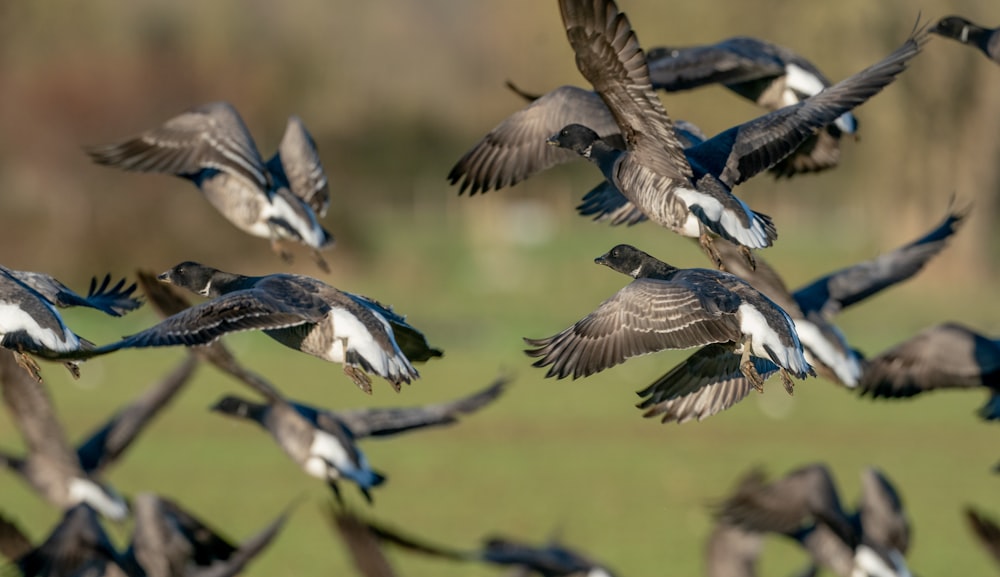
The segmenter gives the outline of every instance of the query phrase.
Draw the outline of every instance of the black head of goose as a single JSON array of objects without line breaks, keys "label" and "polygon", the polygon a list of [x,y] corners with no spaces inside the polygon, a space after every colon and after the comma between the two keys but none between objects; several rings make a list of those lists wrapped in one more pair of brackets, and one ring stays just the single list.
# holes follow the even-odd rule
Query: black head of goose
[{"label": "black head of goose", "polygon": [[[0,266],[0,346],[13,351],[19,364],[37,380],[41,380],[39,367],[29,355],[55,360],[65,355],[93,349],[93,343],[81,338],[69,329],[56,309],[74,306],[94,308],[113,316],[119,316],[140,306],[142,302],[131,297],[136,285],[125,287],[124,278],[109,288],[111,278],[108,274],[99,286],[96,278],[92,279],[89,293],[86,297],[79,295],[51,276],[40,273],[14,270]],[[74,361],[63,361],[75,379],[79,375],[79,364]]]},{"label": "black head of goose", "polygon": [[775,363],[788,392],[792,387],[791,375],[801,378],[815,374],[805,358],[792,321],[783,310],[744,281],[729,273],[706,269],[678,269],[630,245],[618,245],[594,261],[636,279],[586,317],[560,333],[544,339],[524,339],[532,348],[525,352],[538,359],[533,366],[549,367],[546,377],[584,377],[616,365],[632,357],[667,349],[682,349],[718,343],[737,361],[738,369],[756,388],[763,388],[763,379],[757,369],[757,358]]},{"label": "black head of goose", "polygon": [[[708,45],[681,47],[658,47],[650,49],[647,54],[650,78],[654,88],[670,92],[691,89],[711,84],[722,84],[727,88],[769,110],[774,110],[796,104],[832,85],[815,65],[790,49],[764,40],[750,37],[733,37]],[[857,129],[857,120],[851,112],[846,112],[797,148],[792,154],[769,170],[777,177],[820,171],[835,167],[839,161],[839,139],[842,134],[854,134]]]},{"label": "black head of goose", "polygon": [[1000,28],[988,28],[975,24],[960,16],[948,16],[938,21],[929,31],[938,35],[956,40],[961,43],[970,45],[975,47],[985,54],[989,59],[996,63],[1000,63]]},{"label": "black head of goose", "polygon": [[88,354],[103,354],[126,348],[209,344],[225,334],[258,329],[286,346],[331,362],[342,363],[346,374],[365,392],[371,393],[369,371],[387,380],[398,391],[402,383],[409,383],[420,376],[410,360],[420,361],[442,355],[441,351],[430,346],[422,334],[391,309],[369,298],[339,290],[314,278],[301,275],[279,274],[251,277],[227,272],[194,262],[184,262],[159,275],[160,280],[212,299],[173,315],[151,328],[95,350]]},{"label": "black head of goose", "polygon": [[[448,175],[449,183],[459,186],[459,194],[469,193],[473,195],[512,186],[544,170],[580,158],[576,153],[556,147],[546,146],[546,139],[567,125],[576,123],[586,125],[594,130],[613,147],[624,150],[625,145],[613,116],[596,92],[573,86],[560,86],[543,95],[528,95],[508,82],[509,87],[528,102],[526,107],[510,115],[488,133],[458,160]],[[680,120],[675,122],[674,129],[680,142],[686,147],[699,143],[705,138],[698,126]]]},{"label": "black head of goose", "polygon": [[[87,147],[86,151],[95,163],[130,171],[168,173],[190,180],[198,187],[212,206],[238,228],[251,235],[271,240],[273,250],[286,259],[290,257],[281,246],[281,241],[288,240],[311,247],[319,265],[325,268],[325,263],[316,251],[332,246],[333,238],[320,224],[316,213],[310,205],[315,191],[308,187],[296,190],[274,185],[275,180],[291,181],[299,169],[287,166],[299,156],[289,154],[288,161],[278,163],[285,168],[276,177],[269,172],[250,133],[237,110],[228,102],[213,102],[193,108],[170,119],[162,125],[115,144]],[[326,178],[314,176],[323,170],[313,150],[302,170],[313,175],[308,177],[315,185]],[[310,141],[292,140],[293,144],[311,145]],[[308,199],[300,198],[299,194],[308,195]]]}]

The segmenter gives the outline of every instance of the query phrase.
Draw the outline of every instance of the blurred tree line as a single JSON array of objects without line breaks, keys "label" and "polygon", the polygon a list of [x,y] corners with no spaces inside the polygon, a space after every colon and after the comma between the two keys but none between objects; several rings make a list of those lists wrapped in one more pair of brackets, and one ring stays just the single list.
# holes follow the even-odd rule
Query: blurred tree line
[{"label": "blurred tree line", "polygon": [[[155,125],[186,108],[212,100],[229,100],[241,111],[265,159],[274,151],[289,114],[300,114],[316,138],[331,184],[334,205],[326,222],[346,256],[365,247],[367,215],[377,211],[411,212],[455,219],[454,203],[484,201],[458,198],[444,178],[454,161],[492,126],[523,103],[502,86],[508,78],[530,91],[543,92],[561,84],[582,84],[553,1],[383,0],[378,2],[229,0],[208,2],[181,0],[58,2],[0,2],[0,239],[4,264],[62,274],[83,269],[165,267],[185,258],[228,263],[272,258],[264,241],[246,238],[205,204],[191,185],[166,176],[127,174],[90,164],[80,146],[115,141]],[[783,231],[837,219],[845,236],[871,237],[879,248],[924,229],[940,218],[951,194],[974,205],[973,217],[948,260],[989,277],[995,272],[1000,108],[1000,69],[969,48],[935,37],[897,82],[859,110],[860,141],[845,144],[840,169],[821,175],[776,182],[766,175],[748,183],[738,192],[756,209],[773,215]],[[954,12],[993,26],[1000,21],[1000,13],[975,0],[912,3],[901,0],[797,2],[785,0],[674,2],[620,0],[644,46],[699,44],[735,35],[755,35],[790,47],[814,61],[834,82],[878,60],[906,39],[919,15],[925,23]],[[761,112],[719,87],[663,97],[670,114],[696,122],[710,135]],[[528,197],[571,207],[597,176],[592,167],[582,165],[491,195],[490,203]],[[576,219],[572,211],[560,208],[559,218]],[[560,184],[572,176],[573,187]]]}]

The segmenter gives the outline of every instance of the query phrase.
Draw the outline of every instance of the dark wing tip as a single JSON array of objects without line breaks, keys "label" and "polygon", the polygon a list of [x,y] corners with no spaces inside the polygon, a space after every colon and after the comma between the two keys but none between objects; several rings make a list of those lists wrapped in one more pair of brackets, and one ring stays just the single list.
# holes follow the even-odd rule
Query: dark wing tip
[{"label": "dark wing tip", "polygon": [[112,278],[109,272],[99,283],[97,277],[92,277],[86,300],[96,308],[112,316],[119,316],[140,308],[143,303],[143,299],[131,297],[139,286],[134,281],[130,286],[125,286],[126,278],[119,279],[117,283],[109,287]]}]

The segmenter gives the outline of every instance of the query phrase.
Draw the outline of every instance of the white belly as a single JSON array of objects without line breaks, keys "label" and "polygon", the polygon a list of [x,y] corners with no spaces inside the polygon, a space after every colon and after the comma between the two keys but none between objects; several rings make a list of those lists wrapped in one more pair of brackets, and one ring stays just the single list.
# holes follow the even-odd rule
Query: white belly
[{"label": "white belly", "polygon": [[65,352],[78,350],[80,346],[79,339],[63,325],[60,332],[55,332],[49,329],[41,327],[33,317],[15,304],[0,304],[0,339],[8,333],[23,331],[29,334],[47,349],[58,352]]}]

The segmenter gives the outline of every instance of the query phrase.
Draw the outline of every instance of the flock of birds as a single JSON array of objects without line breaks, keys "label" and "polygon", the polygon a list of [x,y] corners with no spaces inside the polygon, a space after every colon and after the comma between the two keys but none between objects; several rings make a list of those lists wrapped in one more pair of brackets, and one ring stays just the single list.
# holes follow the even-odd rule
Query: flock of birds
[{"label": "flock of birds", "polygon": [[[579,213],[615,225],[648,221],[696,240],[714,268],[678,269],[631,245],[617,245],[594,261],[634,279],[578,322],[550,337],[526,339],[529,356],[552,377],[586,377],[637,356],[668,349],[697,349],[692,355],[640,392],[645,415],[678,422],[703,419],[733,406],[777,372],[785,388],[817,374],[873,397],[901,398],[938,388],[987,387],[991,393],[982,418],[1000,419],[1000,342],[956,323],[941,323],[870,359],[853,349],[832,320],[836,313],[918,273],[961,226],[969,210],[952,206],[942,221],[921,237],[882,256],[831,273],[793,291],[755,251],[774,244],[777,225],[733,194],[737,185],[766,170],[780,177],[830,169],[839,162],[839,138],[858,129],[852,110],[893,82],[934,33],[976,46],[1000,63],[1000,34],[952,16],[927,29],[918,23],[901,46],[880,61],[834,85],[803,57],[762,40],[740,37],[710,45],[642,50],[627,18],[612,0],[559,0],[559,7],[578,67],[594,90],[564,86],[540,96],[517,90],[529,104],[500,123],[458,161],[447,178],[469,195],[510,186],[556,164],[582,157],[599,167],[604,180],[584,196]],[[0,268],[0,378],[4,402],[25,439],[26,456],[0,455],[0,461],[66,515],[45,542],[36,546],[9,519],[0,519],[0,550],[23,575],[235,575],[275,537],[288,512],[241,544],[232,544],[172,499],[141,493],[131,503],[100,478],[189,379],[202,360],[255,390],[264,402],[228,395],[211,410],[260,425],[304,472],[327,483],[341,501],[340,482],[351,482],[367,498],[386,478],[370,465],[356,441],[453,423],[498,399],[508,383],[503,377],[468,397],[425,407],[332,411],[289,400],[272,383],[241,365],[218,339],[232,332],[258,330],[290,348],[333,362],[363,391],[372,394],[372,376],[387,380],[396,391],[420,376],[415,365],[443,355],[399,313],[371,298],[343,291],[313,277],[282,273],[250,277],[187,261],[157,276],[140,270],[138,284],[164,320],[145,330],[101,347],[75,334],[63,321],[56,307],[86,306],[116,317],[142,306],[134,285],[95,279],[85,297],[45,274]],[[169,173],[192,181],[223,216],[250,235],[266,238],[285,261],[291,258],[287,243],[304,245],[322,270],[329,271],[321,252],[335,242],[320,222],[329,206],[329,186],[314,142],[300,119],[291,117],[277,153],[265,162],[237,111],[228,103],[201,105],[121,143],[87,148],[94,162],[128,171]],[[852,512],[843,507],[829,471],[817,463],[770,482],[755,469],[717,506],[718,525],[707,548],[709,576],[752,576],[765,532],[792,537],[812,555],[811,575],[820,566],[842,576],[905,576],[909,526],[900,497],[890,481],[876,469],[864,470],[860,505]],[[73,450],[53,411],[36,358],[64,363],[75,377],[86,359],[127,348],[188,346],[182,363]],[[513,566],[545,575],[611,575],[611,570],[554,541],[539,547],[496,537],[472,552],[435,545],[333,507],[329,514],[365,575],[394,574],[380,550],[383,542],[453,559]],[[718,82],[770,112],[707,139],[695,124],[670,119],[656,92],[686,90]],[[103,531],[98,516],[121,521],[132,514],[136,523],[129,549],[119,552]],[[1000,561],[1000,529],[979,513],[969,512],[970,522]],[[207,298],[194,306],[177,287]]]}]

